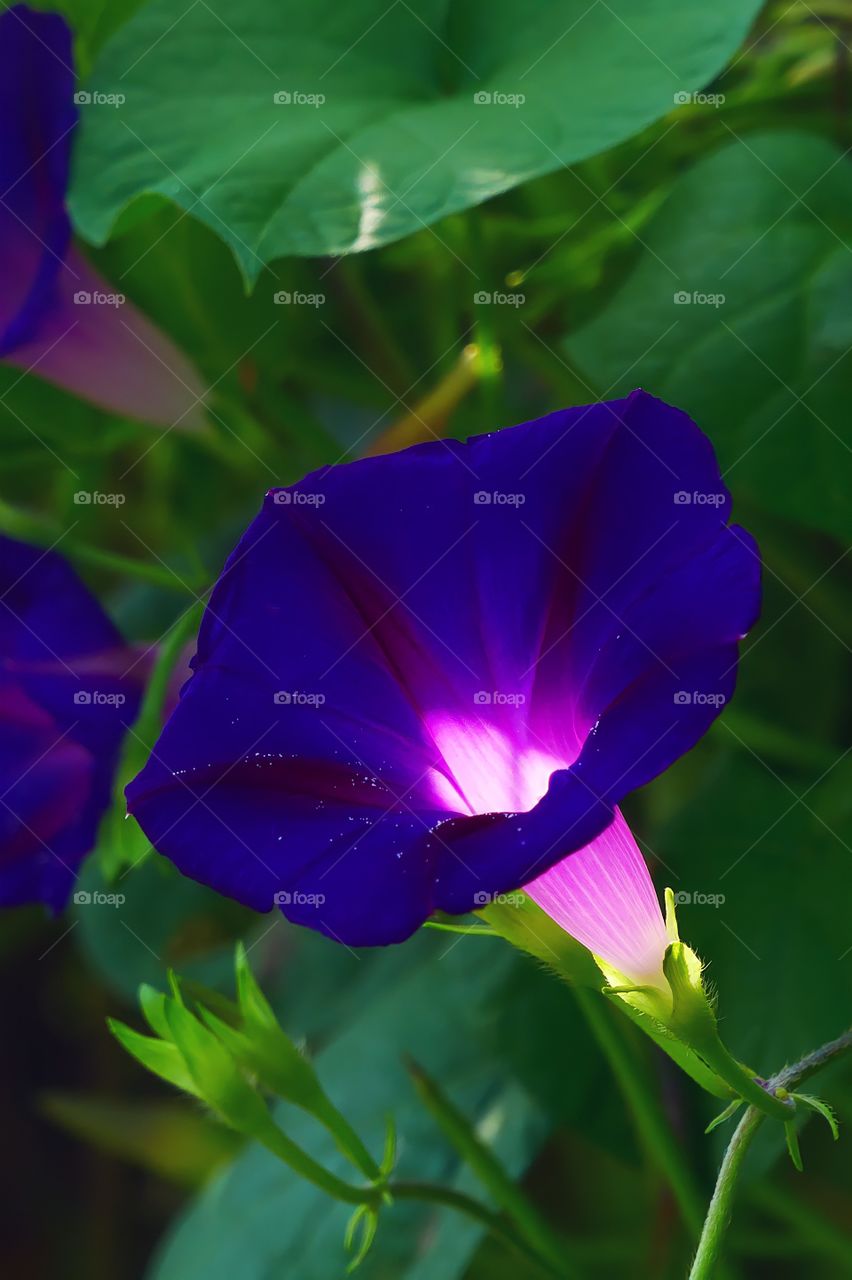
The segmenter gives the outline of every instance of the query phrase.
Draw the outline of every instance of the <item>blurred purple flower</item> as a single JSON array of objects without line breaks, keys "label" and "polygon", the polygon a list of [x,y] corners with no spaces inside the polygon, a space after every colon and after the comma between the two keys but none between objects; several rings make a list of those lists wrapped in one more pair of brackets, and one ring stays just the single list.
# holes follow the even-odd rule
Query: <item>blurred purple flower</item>
[{"label": "blurred purple flower", "polygon": [[0,845],[0,904],[7,906],[38,900],[57,910],[66,902],[81,862],[94,845],[99,822],[110,802],[114,773],[125,728],[136,717],[143,681],[143,662],[126,645],[93,596],[59,555],[0,536]]},{"label": "blurred purple flower", "polygon": [[439,442],[316,472],[289,489],[272,491],[227,564],[203,620],[193,675],[145,768],[128,789],[130,808],[153,844],[185,873],[261,911],[278,904],[288,917],[354,945],[402,941],[436,909],[457,914],[529,882],[609,829],[622,796],[653,778],[696,742],[734,691],[738,644],[759,608],[760,557],[748,533],[726,524],[730,506],[709,441],[687,416],[640,391],[623,400],[574,409],[465,442]]},{"label": "blurred purple flower", "polygon": [[0,360],[37,375],[111,411],[158,424],[198,426],[203,387],[190,364],[177,348],[113,287],[88,265],[74,246],[65,203],[73,133],[77,122],[71,33],[63,18],[17,5],[0,12],[0,273],[4,284],[0,301]]}]

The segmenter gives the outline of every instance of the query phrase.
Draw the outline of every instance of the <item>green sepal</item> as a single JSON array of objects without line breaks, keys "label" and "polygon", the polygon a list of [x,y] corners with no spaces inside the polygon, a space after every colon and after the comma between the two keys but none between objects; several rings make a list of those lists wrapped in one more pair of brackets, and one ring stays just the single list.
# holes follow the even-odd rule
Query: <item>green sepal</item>
[{"label": "green sepal", "polygon": [[351,1252],[355,1246],[356,1234],[360,1233],[357,1251],[347,1266],[347,1274],[354,1272],[363,1262],[370,1250],[374,1241],[378,1225],[378,1212],[372,1207],[365,1204],[356,1208],[347,1225],[344,1240],[344,1245],[347,1252]]},{"label": "green sepal", "polygon": [[181,1053],[172,1042],[140,1034],[116,1019],[108,1018],[107,1022],[109,1029],[125,1050],[147,1069],[167,1082],[196,1097],[202,1096],[188,1069]]},{"label": "green sepal", "polygon": [[802,1172],[804,1168],[799,1143],[797,1130],[794,1122],[790,1121],[784,1124],[787,1148],[792,1162],[797,1171]]},{"label": "green sepal", "polygon": [[705,1129],[705,1134],[709,1134],[735,1115],[739,1108],[744,1105],[744,1100],[740,1098],[736,1098],[720,1113],[709,1123]]},{"label": "green sepal", "polygon": [[239,1007],[245,1021],[251,1026],[264,1026],[270,1029],[276,1029],[279,1025],[273,1009],[256,980],[249,964],[244,942],[238,941],[235,951],[235,969]]},{"label": "green sepal", "polygon": [[242,1066],[253,1074],[264,1089],[310,1111],[316,1110],[325,1098],[313,1068],[280,1027],[255,1026],[239,1028],[233,1027],[204,1006],[199,1006],[199,1014],[207,1026]]},{"label": "green sepal", "polygon": [[663,970],[672,992],[673,1003],[668,1025],[673,1033],[706,1063],[711,1070],[729,1085],[732,1091],[763,1112],[785,1123],[791,1118],[796,1106],[785,1091],[770,1092],[761,1085],[755,1074],[732,1056],[719,1037],[715,1013],[701,981],[701,963],[695,953],[681,941],[674,941],[667,948],[663,963]]},{"label": "green sepal", "polygon": [[[513,903],[493,903],[476,911],[497,933],[517,948],[532,956],[568,985],[586,987],[601,992],[602,972],[592,953],[569,935],[531,899],[522,894],[512,894]],[[668,1013],[668,1002],[655,1018],[646,1008],[640,1009],[628,1000],[615,996],[619,1009],[641,1028],[677,1065],[711,1095],[723,1100],[731,1099],[733,1090],[686,1045],[679,1042],[661,1018]],[[624,985],[619,982],[610,985]]]},{"label": "green sepal", "polygon": [[165,1013],[166,996],[145,982],[138,987],[138,998],[142,1012],[151,1029],[163,1040],[172,1041],[171,1033]]},{"label": "green sepal", "polygon": [[531,899],[522,893],[511,894],[512,902],[495,902],[482,906],[476,912],[495,932],[521,950],[535,957],[569,983],[600,990],[601,974],[591,952],[567,933]]},{"label": "green sepal", "polygon": [[820,1115],[828,1125],[835,1141],[839,1140],[839,1126],[833,1109],[821,1099],[812,1095],[795,1093],[791,1096],[799,1103]]},{"label": "green sepal", "polygon": [[394,1117],[389,1114],[386,1118],[386,1132],[383,1153],[379,1168],[382,1181],[387,1181],[390,1177],[396,1164],[397,1140],[396,1127]]}]

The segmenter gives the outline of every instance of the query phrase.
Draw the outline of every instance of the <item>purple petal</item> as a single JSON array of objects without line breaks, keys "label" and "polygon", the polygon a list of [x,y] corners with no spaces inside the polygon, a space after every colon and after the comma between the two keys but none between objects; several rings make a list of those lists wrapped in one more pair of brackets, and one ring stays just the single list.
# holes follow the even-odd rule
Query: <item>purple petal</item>
[{"label": "purple petal", "polygon": [[525,887],[527,894],[565,930],[593,953],[637,985],[653,985],[668,990],[661,966],[669,939],[654,886],[643,857],[620,811],[616,809],[613,823],[591,843],[567,857]]},{"label": "purple petal", "polygon": [[706,730],[734,689],[737,642],[757,616],[760,560],[748,536],[726,525],[729,504],[709,442],[685,415],[640,392],[625,400],[571,410],[468,442],[436,443],[315,473],[291,489],[272,493],[221,575],[202,626],[194,674],[147,767],[128,789],[129,804],[152,842],[186,872],[262,910],[277,891],[285,914],[355,944],[398,940],[436,909],[468,911],[480,895],[516,889],[601,835],[623,796],[664,769]]},{"label": "purple petal", "polygon": [[3,728],[0,760],[0,903],[7,905],[39,900],[57,909],[65,903],[82,858],[92,848],[100,820],[111,800],[112,781],[125,728],[136,716],[141,692],[142,666],[70,567],[57,555],[0,536],[0,720]]},{"label": "purple petal", "polygon": [[34,337],[45,312],[52,306],[60,275],[68,272],[63,263],[70,238],[70,226],[65,209],[65,195],[69,173],[71,138],[76,119],[71,31],[59,15],[36,13],[18,4],[0,13],[0,145],[0,261],[4,286],[0,295],[0,358]]},{"label": "purple petal", "polygon": [[72,136],[76,122],[71,32],[61,17],[14,6],[0,14],[0,172],[0,360],[37,375],[109,411],[163,425],[191,428],[201,425],[204,386],[184,355],[131,304],[110,305],[103,299],[121,297],[120,291],[102,279],[71,246],[71,229],[65,206]]}]

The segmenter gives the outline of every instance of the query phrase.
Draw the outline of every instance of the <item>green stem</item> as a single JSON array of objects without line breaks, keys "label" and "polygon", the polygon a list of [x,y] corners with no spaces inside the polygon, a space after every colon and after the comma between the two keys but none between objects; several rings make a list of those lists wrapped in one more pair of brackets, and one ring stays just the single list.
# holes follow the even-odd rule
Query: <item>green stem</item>
[{"label": "green stem", "polygon": [[343,1154],[367,1177],[372,1181],[379,1181],[382,1175],[379,1167],[352,1126],[327,1097],[323,1096],[313,1106],[311,1113],[328,1131]]},{"label": "green stem", "polygon": [[688,1042],[700,1055],[708,1066],[751,1106],[775,1119],[785,1123],[791,1119],[796,1105],[784,1096],[776,1096],[776,1091],[780,1086],[774,1081],[763,1085],[739,1062],[732,1056],[722,1043],[714,1029],[714,1034],[703,1037],[693,1036]]},{"label": "green stem", "polygon": [[575,1274],[566,1255],[567,1243],[547,1222],[534,1204],[508,1174],[489,1146],[484,1143],[465,1116],[416,1062],[408,1059],[406,1065],[419,1098],[449,1141],[496,1203],[507,1215],[533,1251],[565,1280],[569,1280]]},{"label": "green stem", "polygon": [[[715,1189],[710,1203],[689,1280],[710,1280],[718,1263],[725,1233],[730,1218],[736,1181],[745,1156],[752,1139],[763,1119],[763,1112],[751,1106],[746,1111],[733,1134],[720,1168]],[[852,1028],[842,1036],[822,1046],[791,1066],[786,1067],[769,1081],[770,1089],[790,1089],[804,1080],[836,1057],[852,1048]]]},{"label": "green stem", "polygon": [[723,1238],[730,1218],[734,1191],[739,1172],[752,1138],[763,1120],[763,1113],[750,1106],[740,1121],[730,1141],[721,1165],[713,1195],[709,1206],[689,1280],[709,1280],[720,1257]]},{"label": "green stem", "polygon": [[422,1201],[453,1209],[482,1226],[498,1241],[537,1266],[539,1270],[550,1276],[557,1276],[561,1274],[544,1261],[539,1254],[532,1252],[526,1244],[512,1233],[500,1217],[474,1198],[452,1187],[424,1182],[408,1180],[390,1183],[387,1188],[393,1199]]},{"label": "green stem", "polygon": [[699,1234],[702,1216],[700,1199],[689,1170],[667,1125],[657,1100],[641,1075],[636,1071],[634,1062],[600,997],[580,987],[574,987],[574,994],[593,1035],[609,1064],[623,1098],[633,1119],[641,1141],[653,1164],[670,1186],[683,1219],[694,1235]]},{"label": "green stem", "polygon": [[251,1135],[297,1173],[333,1198],[354,1205],[366,1204],[376,1208],[380,1204],[382,1191],[373,1186],[355,1186],[337,1177],[314,1160],[280,1130],[272,1121]]},{"label": "green stem", "polygon": [[61,528],[52,522],[16,509],[6,502],[0,501],[0,529],[11,536],[23,539],[45,547],[57,545],[63,554],[73,562],[105,569],[172,590],[191,593],[193,588],[166,568],[134,559],[68,538],[63,538]]}]

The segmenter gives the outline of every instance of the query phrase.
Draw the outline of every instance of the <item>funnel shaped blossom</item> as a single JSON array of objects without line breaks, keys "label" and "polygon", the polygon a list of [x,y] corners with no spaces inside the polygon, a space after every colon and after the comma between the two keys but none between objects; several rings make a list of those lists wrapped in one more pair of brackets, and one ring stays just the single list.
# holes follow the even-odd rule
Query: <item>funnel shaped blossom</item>
[{"label": "funnel shaped blossom", "polygon": [[98,824],[111,800],[113,778],[124,730],[137,713],[142,681],[142,664],[127,646],[93,597],[61,557],[0,535],[0,906],[40,901],[57,910],[66,903],[82,858],[94,845]]},{"label": "funnel shaped blossom", "polygon": [[291,488],[272,491],[223,570],[202,623],[193,674],[146,766],[128,789],[129,805],[151,842],[184,872],[260,911],[279,905],[288,917],[354,945],[399,942],[437,909],[457,914],[531,881],[608,830],[620,799],[661,772],[705,731],[734,690],[738,641],[755,619],[759,602],[759,557],[750,536],[727,523],[729,503],[710,444],[688,416],[640,391],[626,399],[573,409],[465,442],[443,441],[316,472]]},{"label": "funnel shaped blossom", "polygon": [[664,956],[670,941],[661,909],[645,860],[618,808],[613,821],[603,833],[579,851],[562,860],[526,886],[526,893],[564,930],[591,951],[611,971],[632,985],[651,987],[669,993],[663,970]]},{"label": "funnel shaped blossom", "polygon": [[106,409],[159,424],[197,425],[202,419],[198,406],[204,390],[192,368],[173,344],[110,284],[91,268],[72,243],[66,200],[72,141],[77,122],[71,33],[63,18],[15,5],[0,12],[0,276],[0,359],[54,383]]}]

